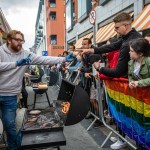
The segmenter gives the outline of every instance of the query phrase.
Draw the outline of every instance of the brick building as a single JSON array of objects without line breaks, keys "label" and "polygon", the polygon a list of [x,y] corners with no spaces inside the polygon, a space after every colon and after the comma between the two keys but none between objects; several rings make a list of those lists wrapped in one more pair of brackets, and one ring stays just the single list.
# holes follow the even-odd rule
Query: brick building
[{"label": "brick building", "polygon": [[65,5],[64,0],[40,0],[39,4],[38,15],[37,13],[36,31],[35,46],[37,50],[36,50],[39,55],[47,55],[56,56],[63,53],[63,52],[65,48]]}]

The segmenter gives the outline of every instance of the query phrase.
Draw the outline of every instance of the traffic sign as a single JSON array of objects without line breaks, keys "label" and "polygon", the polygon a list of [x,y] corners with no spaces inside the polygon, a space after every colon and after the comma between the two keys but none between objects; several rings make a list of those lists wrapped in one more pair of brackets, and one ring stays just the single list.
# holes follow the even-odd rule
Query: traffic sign
[{"label": "traffic sign", "polygon": [[42,51],[42,56],[48,56],[48,51]]},{"label": "traffic sign", "polygon": [[94,25],[96,20],[96,11],[94,10],[92,10],[89,15],[89,20],[92,25]]}]

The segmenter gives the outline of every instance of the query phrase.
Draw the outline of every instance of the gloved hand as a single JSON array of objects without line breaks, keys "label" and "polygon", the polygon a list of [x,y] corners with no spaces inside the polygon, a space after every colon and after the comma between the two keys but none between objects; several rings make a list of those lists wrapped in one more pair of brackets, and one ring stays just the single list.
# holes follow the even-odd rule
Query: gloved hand
[{"label": "gloved hand", "polygon": [[16,62],[17,67],[18,66],[29,65],[31,63],[31,59],[30,61],[29,57],[21,59],[17,61]]},{"label": "gloved hand", "polygon": [[70,62],[76,59],[76,57],[75,57],[71,54],[70,54],[66,56],[65,59],[66,62]]}]

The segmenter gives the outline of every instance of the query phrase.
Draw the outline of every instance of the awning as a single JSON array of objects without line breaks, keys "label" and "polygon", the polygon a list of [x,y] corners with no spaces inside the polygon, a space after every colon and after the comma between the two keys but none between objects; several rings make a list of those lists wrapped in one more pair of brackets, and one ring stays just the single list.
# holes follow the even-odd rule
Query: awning
[{"label": "awning", "polygon": [[142,11],[137,17],[132,24],[132,28],[133,27],[138,31],[144,30],[145,29],[150,28],[150,4],[148,5],[146,5]]},{"label": "awning", "polygon": [[76,42],[75,47],[77,48],[81,48],[82,46],[82,42],[84,38],[91,38],[93,34],[93,32],[86,35],[87,36],[82,37]]},{"label": "awning", "polygon": [[116,35],[116,32],[114,30],[114,23],[112,22],[102,27],[97,31],[96,36],[96,43],[97,43],[108,40],[110,38]]}]

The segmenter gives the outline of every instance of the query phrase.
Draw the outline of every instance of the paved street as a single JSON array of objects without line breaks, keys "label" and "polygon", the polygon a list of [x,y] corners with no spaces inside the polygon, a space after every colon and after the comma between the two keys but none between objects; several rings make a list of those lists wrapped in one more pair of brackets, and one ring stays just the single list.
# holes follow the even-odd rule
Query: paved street
[{"label": "paved street", "polygon": [[[65,126],[64,129],[64,134],[66,138],[66,146],[61,146],[61,150],[85,150],[83,149],[90,150],[110,150],[110,146],[112,143],[109,139],[102,149],[101,147],[100,147],[103,142],[110,131],[104,126],[97,127],[97,128],[92,127],[89,131],[86,130],[92,121],[89,119],[85,119],[79,123],[75,125],[69,126]],[[45,109],[47,106],[48,108],[48,103],[46,99],[46,95],[44,94],[37,96],[37,102],[35,106],[36,109]],[[57,86],[50,86],[48,90],[48,94],[51,102],[53,101],[51,100],[56,100],[59,91]],[[18,109],[17,112],[17,130],[21,128],[25,109]],[[32,109],[33,105],[34,97],[34,93],[32,87],[28,86],[27,85],[27,90],[29,95],[28,100],[29,109]],[[123,149],[121,150],[132,150],[132,149],[128,147]],[[45,150],[52,150],[57,148],[48,148]],[[6,150],[6,148],[1,148],[0,146],[0,150]],[[114,127],[115,129],[115,126],[111,126]]]},{"label": "paved street", "polygon": [[[92,137],[86,130],[86,125],[87,127],[90,123],[90,121],[89,120],[85,120],[81,122],[83,123],[79,123],[77,124],[72,126],[68,126],[64,128],[64,132],[66,139],[67,143],[66,146],[62,146],[61,149],[64,150],[84,150],[82,149],[91,150],[97,150],[101,149],[99,143],[96,142]],[[35,108],[39,109],[43,109],[49,106],[48,105],[46,98],[46,95],[44,94],[37,96],[37,101],[35,107]],[[53,101],[51,100],[57,100],[58,90],[59,92],[58,87],[54,86],[50,86],[48,90],[48,94],[51,102]],[[33,105],[34,93],[31,87],[27,87],[27,89],[29,96],[28,101],[29,109],[32,108]],[[91,133],[94,135],[92,136],[96,136],[96,132],[91,131]],[[101,131],[102,137],[105,137],[103,133]],[[110,149],[108,148],[103,148],[106,149]]]}]

